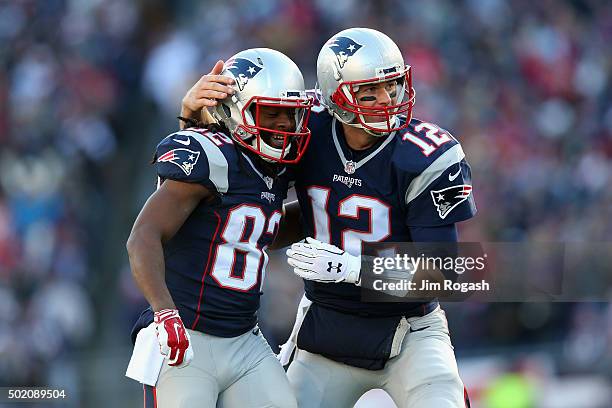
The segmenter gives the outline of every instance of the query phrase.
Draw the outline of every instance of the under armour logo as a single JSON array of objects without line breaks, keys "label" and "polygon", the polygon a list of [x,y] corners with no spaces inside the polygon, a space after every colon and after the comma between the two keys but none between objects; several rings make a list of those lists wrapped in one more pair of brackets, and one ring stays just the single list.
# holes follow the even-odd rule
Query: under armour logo
[{"label": "under armour logo", "polygon": [[328,265],[327,272],[332,272],[332,268],[336,273],[340,273],[341,271],[342,264],[340,263],[337,264],[337,266],[332,264],[334,263],[332,262],[328,262]]}]

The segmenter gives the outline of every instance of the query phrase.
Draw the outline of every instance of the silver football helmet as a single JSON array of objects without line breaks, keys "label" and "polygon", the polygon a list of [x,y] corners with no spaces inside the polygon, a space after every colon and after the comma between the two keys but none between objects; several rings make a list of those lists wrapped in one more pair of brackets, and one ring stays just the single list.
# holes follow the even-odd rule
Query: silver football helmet
[{"label": "silver football helmet", "polygon": [[[412,86],[411,67],[404,64],[404,59],[397,45],[386,35],[376,30],[365,28],[351,28],[342,31],[335,35],[324,45],[319,54],[317,62],[317,77],[323,103],[332,115],[345,124],[361,128],[372,135],[379,136],[407,127],[411,119],[413,106],[415,101],[415,92]],[[391,92],[392,100],[389,106],[364,106],[355,98],[360,86],[380,83],[395,80],[395,90]],[[398,120],[397,115],[406,115],[407,119],[402,126]]]},{"label": "silver football helmet", "polygon": [[[239,52],[225,62],[224,71],[220,74],[231,77],[235,80],[234,88],[236,92],[219,102],[212,112],[214,117],[226,125],[235,141],[270,162],[295,163],[301,158],[309,142],[310,134],[307,124],[312,102],[306,95],[302,73],[292,60],[280,52],[265,48],[255,48]],[[265,128],[261,125],[259,111],[262,106],[288,108],[295,118],[295,129],[282,130]]]}]

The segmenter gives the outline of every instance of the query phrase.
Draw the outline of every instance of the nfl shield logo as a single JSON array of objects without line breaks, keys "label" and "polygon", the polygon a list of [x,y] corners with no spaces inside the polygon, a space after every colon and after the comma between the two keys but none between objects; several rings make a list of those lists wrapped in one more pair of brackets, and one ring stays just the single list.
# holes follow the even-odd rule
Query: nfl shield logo
[{"label": "nfl shield logo", "polygon": [[270,189],[271,189],[273,185],[274,179],[268,176],[265,176],[263,179],[265,183],[269,190]]},{"label": "nfl shield logo", "polygon": [[347,174],[354,174],[356,170],[356,164],[355,162],[351,160],[352,161],[348,161],[345,163],[345,167],[344,169]]}]

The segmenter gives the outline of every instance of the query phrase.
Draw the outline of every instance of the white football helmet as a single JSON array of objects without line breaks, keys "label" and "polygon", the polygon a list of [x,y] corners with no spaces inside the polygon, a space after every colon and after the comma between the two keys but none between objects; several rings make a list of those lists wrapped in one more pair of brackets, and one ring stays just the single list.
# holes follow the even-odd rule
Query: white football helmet
[{"label": "white football helmet", "polygon": [[[411,67],[404,64],[404,59],[397,45],[386,35],[376,30],[365,28],[351,28],[342,31],[335,35],[324,45],[319,54],[317,62],[317,77],[323,103],[332,115],[345,124],[363,129],[372,135],[379,136],[407,127],[412,117],[412,110],[415,100],[415,92],[412,86]],[[355,95],[360,86],[384,82],[396,80],[395,102],[387,106],[365,106],[360,104]],[[407,119],[403,126],[399,123],[397,115],[406,115]],[[377,120],[368,122],[366,116]]]},{"label": "white football helmet", "polygon": [[[310,137],[310,132],[307,126],[312,100],[306,96],[302,73],[292,60],[280,52],[265,48],[255,48],[239,52],[225,62],[224,70],[221,75],[232,77],[235,81],[233,87],[236,92],[219,102],[212,112],[214,117],[226,125],[234,139],[240,144],[270,162],[295,163],[300,160],[307,147]],[[296,127],[291,132],[265,128],[260,125],[259,111],[262,105],[293,109]],[[278,141],[276,147],[267,142],[273,136],[278,140],[282,136],[282,148]]]}]

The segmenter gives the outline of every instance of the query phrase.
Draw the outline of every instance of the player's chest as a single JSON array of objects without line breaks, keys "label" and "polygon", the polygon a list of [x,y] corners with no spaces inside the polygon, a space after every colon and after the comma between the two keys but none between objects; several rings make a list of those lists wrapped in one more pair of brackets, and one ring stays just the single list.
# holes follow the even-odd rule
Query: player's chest
[{"label": "player's chest", "polygon": [[213,205],[205,205],[201,208],[203,220],[209,220],[210,225],[216,225],[217,234],[224,242],[235,242],[242,246],[254,245],[260,248],[270,244],[276,234],[282,215],[282,206],[283,200],[286,195],[287,181],[281,178],[277,178],[269,182],[270,189],[265,182],[243,174],[239,180],[231,177],[228,191],[219,197],[218,201]]},{"label": "player's chest", "polygon": [[396,173],[389,152],[383,149],[370,156],[359,158],[353,158],[347,155],[339,154],[332,144],[319,145],[316,153],[308,156],[301,164],[296,180],[296,187],[305,190],[310,190],[314,187],[320,191],[326,191],[326,199],[331,203],[338,204],[343,200],[351,196],[372,197],[390,207],[400,209],[402,204],[401,193]]},{"label": "player's chest", "polygon": [[312,219],[312,229],[317,239],[327,242],[332,242],[352,253],[360,253],[362,241],[374,242],[387,240],[405,235],[404,214],[405,207],[403,197],[389,160],[371,160],[360,165],[343,163],[335,157],[328,161],[321,161],[318,166],[310,165],[301,171],[297,179],[296,186],[301,205],[311,215],[306,218],[308,223]]},{"label": "player's chest", "polygon": [[238,205],[249,205],[259,207],[267,213],[281,210],[283,201],[286,196],[289,182],[289,176],[285,170],[276,177],[268,176],[259,171],[254,167],[246,167],[252,165],[249,163],[230,172],[228,192],[221,196],[221,206],[228,208]]}]

